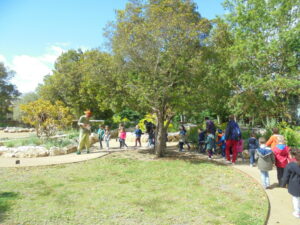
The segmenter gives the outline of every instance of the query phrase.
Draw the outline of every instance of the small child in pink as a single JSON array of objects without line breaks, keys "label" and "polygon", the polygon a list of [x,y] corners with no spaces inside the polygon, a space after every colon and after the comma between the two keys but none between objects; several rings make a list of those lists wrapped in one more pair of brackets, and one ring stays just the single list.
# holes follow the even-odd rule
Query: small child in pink
[{"label": "small child in pink", "polygon": [[119,134],[120,148],[125,147],[127,150],[128,147],[125,142],[126,138],[126,132],[124,127],[122,127],[120,133]]}]

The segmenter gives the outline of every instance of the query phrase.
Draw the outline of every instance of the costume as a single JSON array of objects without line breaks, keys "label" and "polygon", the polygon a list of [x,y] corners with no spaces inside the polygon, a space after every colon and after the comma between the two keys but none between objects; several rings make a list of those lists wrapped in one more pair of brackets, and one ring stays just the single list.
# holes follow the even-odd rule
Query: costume
[{"label": "costume", "polygon": [[79,144],[77,149],[77,153],[80,154],[82,149],[85,148],[89,154],[89,150],[90,144],[89,137],[91,132],[91,128],[89,119],[90,118],[85,115],[82,115],[78,121],[78,124],[80,128],[79,140]]}]

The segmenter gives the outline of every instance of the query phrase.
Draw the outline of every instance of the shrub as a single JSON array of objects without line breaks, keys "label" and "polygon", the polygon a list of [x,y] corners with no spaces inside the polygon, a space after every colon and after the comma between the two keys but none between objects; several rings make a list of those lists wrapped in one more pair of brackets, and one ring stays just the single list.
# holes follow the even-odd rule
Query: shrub
[{"label": "shrub", "polygon": [[39,100],[23,105],[21,105],[21,109],[24,113],[23,120],[26,123],[31,125],[35,127],[36,131],[38,137],[44,135],[48,137],[55,134],[59,129],[63,129],[71,125],[72,119],[69,108],[64,106],[63,103],[58,101],[54,104],[47,100],[39,99]]},{"label": "shrub", "polygon": [[291,147],[295,147],[299,148],[300,146],[300,133],[290,128],[286,128],[282,130],[281,134],[285,137],[286,143],[287,145]]},{"label": "shrub", "polygon": [[199,127],[192,127],[188,130],[187,134],[187,138],[188,142],[193,143],[191,144],[197,145],[198,143],[198,131]]}]

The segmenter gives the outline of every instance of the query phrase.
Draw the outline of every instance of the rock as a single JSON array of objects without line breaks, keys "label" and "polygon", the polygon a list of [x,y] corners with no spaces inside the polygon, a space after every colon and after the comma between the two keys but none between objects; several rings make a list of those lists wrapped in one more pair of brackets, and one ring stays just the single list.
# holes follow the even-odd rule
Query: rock
[{"label": "rock", "polygon": [[49,151],[44,147],[38,146],[21,146],[14,148],[0,147],[1,157],[12,158],[12,157],[21,158],[27,158],[40,157],[44,157],[49,155]]},{"label": "rock", "polygon": [[64,150],[64,149],[57,147],[51,147],[49,151],[49,155],[51,156],[62,155],[66,154]]},{"label": "rock", "polygon": [[90,143],[91,145],[99,141],[98,136],[96,133],[91,133],[90,138],[89,136]]},{"label": "rock", "polygon": [[70,145],[63,148],[63,149],[65,153],[65,154],[69,154],[77,151],[77,146],[75,145]]}]

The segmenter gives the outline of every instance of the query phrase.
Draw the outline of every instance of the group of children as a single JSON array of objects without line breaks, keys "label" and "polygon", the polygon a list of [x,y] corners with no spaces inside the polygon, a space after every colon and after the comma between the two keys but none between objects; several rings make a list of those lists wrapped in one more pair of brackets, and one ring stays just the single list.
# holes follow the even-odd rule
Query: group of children
[{"label": "group of children", "polygon": [[268,142],[263,138],[259,138],[259,146],[256,150],[254,154],[257,161],[257,166],[260,171],[261,175],[262,184],[265,189],[268,189],[270,186],[269,171],[273,169],[273,164],[275,164],[277,171],[278,186],[282,187],[286,187],[288,184],[288,192],[292,195],[293,201],[294,210],[293,214],[296,218],[300,218],[300,149],[290,149],[285,143],[285,138],[278,134],[278,129],[274,129],[274,133],[268,141]]},{"label": "group of children", "polygon": [[[100,125],[98,130],[97,132],[100,145],[100,149],[103,149],[103,146],[102,141],[105,141],[106,145],[106,149],[109,149],[109,143],[111,135],[111,133],[109,127],[109,126]],[[118,140],[120,144],[120,148],[124,148],[127,149],[128,147],[125,141],[126,141],[126,132],[125,128],[123,124],[120,124],[118,130],[118,135],[117,142]],[[135,129],[134,133],[136,137],[135,142],[135,146],[136,148],[138,143],[141,148],[141,135],[143,134],[141,129],[140,129],[138,125],[136,125],[136,129]]]},{"label": "group of children", "polygon": [[[251,167],[255,166],[255,162],[257,162],[257,166],[260,171],[262,186],[266,189],[270,188],[270,182],[269,173],[273,168],[274,163],[276,165],[278,186],[283,187],[288,186],[288,192],[292,195],[294,210],[293,215],[298,218],[300,218],[300,149],[291,149],[286,145],[284,136],[280,135],[278,128],[273,128],[273,134],[267,142],[262,136],[258,141],[254,132],[248,140],[248,150],[250,161],[250,165]],[[219,146],[220,155],[225,158],[226,141],[224,131],[218,130],[216,139],[213,134],[205,130],[199,129],[198,132],[198,147],[199,152],[203,153],[207,152],[209,160],[210,159]],[[237,152],[243,152],[243,141],[241,138],[238,142]],[[186,140],[181,138],[179,145],[181,150]],[[182,130],[181,129],[180,133],[185,134]],[[243,154],[241,154],[243,160],[244,162]]]}]

